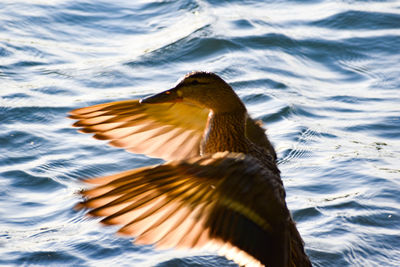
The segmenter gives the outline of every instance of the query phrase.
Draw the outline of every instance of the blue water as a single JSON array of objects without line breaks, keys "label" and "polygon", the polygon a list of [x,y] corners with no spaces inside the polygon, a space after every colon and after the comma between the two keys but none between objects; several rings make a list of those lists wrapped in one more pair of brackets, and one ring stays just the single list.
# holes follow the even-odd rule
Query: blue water
[{"label": "blue water", "polygon": [[80,199],[77,193],[82,187],[81,178],[103,175],[160,162],[141,155],[131,154],[76,132],[66,114],[71,109],[103,102],[141,97],[169,88],[186,73],[193,70],[214,71],[229,82],[246,104],[250,113],[267,125],[270,138],[278,151],[279,163],[287,193],[287,202],[306,244],[307,252],[315,266],[400,266],[400,3],[396,1],[215,1],[144,1],[46,0],[28,1],[3,0],[0,4],[0,265],[7,266],[212,266],[237,266],[231,262],[210,252],[156,251],[150,246],[134,246],[129,239],[114,235],[115,228],[105,228],[72,209]]}]

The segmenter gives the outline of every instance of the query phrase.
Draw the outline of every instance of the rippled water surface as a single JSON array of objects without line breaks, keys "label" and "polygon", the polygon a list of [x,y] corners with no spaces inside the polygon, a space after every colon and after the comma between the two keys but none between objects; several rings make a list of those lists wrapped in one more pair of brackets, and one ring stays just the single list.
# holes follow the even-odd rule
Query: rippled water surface
[{"label": "rippled water surface", "polygon": [[267,125],[269,135],[279,154],[279,164],[287,193],[287,202],[306,244],[307,252],[315,266],[400,266],[400,3],[396,1],[182,1],[80,1],[46,0],[28,1],[2,0],[0,7],[0,266],[49,265],[56,266],[237,266],[213,253],[196,254],[179,251],[154,251],[151,246],[132,246],[131,240],[114,235],[115,228],[105,228],[72,209],[80,199],[76,192],[83,188],[80,178],[102,175],[160,162],[141,155],[131,154],[76,132],[66,114],[71,109],[103,102],[141,97],[169,88],[184,74],[193,70],[214,71],[229,82],[246,104],[250,113]]}]

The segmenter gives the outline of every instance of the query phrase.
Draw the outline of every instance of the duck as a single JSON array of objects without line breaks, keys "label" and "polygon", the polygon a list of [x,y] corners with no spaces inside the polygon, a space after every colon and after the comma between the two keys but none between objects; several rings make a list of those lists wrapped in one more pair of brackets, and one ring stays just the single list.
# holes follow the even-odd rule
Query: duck
[{"label": "duck", "polygon": [[117,233],[133,237],[136,245],[152,245],[157,249],[203,249],[215,251],[242,266],[295,267],[312,265],[305,251],[302,239],[285,201],[286,194],[277,164],[277,155],[261,123],[251,118],[244,104],[231,86],[214,72],[195,71],[187,74],[172,88],[145,98],[104,103],[72,110],[68,116],[75,120],[74,127],[78,127],[80,132],[93,134],[94,139],[108,140],[110,145],[132,152],[163,159],[163,163],[134,169],[115,174],[83,180],[90,187],[80,191],[84,199],[76,205],[76,209],[86,209],[88,216],[101,217],[101,223],[108,225],[121,225]]}]

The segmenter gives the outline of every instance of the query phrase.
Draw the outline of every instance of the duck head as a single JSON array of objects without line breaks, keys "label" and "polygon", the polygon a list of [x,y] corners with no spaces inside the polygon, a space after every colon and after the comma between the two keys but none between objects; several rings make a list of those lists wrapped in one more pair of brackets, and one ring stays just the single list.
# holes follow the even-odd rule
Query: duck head
[{"label": "duck head", "polygon": [[245,106],[233,90],[224,80],[214,73],[206,72],[193,72],[186,75],[175,87],[160,93],[140,100],[140,103],[152,104],[163,103],[187,102],[202,107],[209,108],[215,113],[222,113],[240,111],[245,111]]}]

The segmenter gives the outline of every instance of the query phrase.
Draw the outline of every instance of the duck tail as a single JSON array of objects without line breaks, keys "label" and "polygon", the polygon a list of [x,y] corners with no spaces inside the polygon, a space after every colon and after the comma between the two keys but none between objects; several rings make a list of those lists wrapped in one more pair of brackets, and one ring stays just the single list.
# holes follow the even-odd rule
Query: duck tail
[{"label": "duck tail", "polygon": [[301,237],[300,234],[297,229],[293,220],[291,220],[290,225],[291,223],[290,230],[291,239],[290,244],[291,248],[289,266],[292,267],[308,267],[312,266],[311,262],[305,252],[304,247],[304,242]]}]

